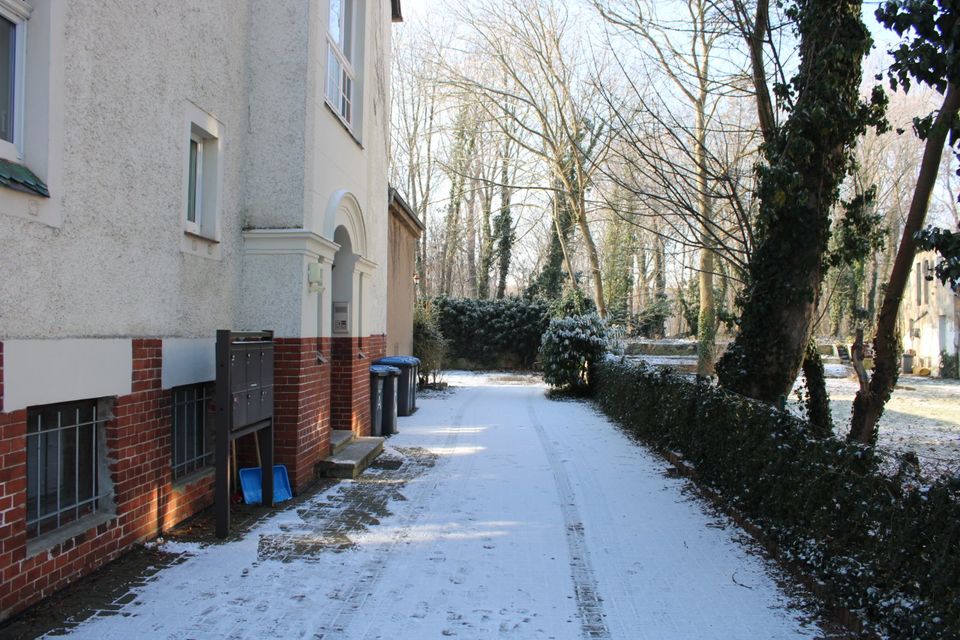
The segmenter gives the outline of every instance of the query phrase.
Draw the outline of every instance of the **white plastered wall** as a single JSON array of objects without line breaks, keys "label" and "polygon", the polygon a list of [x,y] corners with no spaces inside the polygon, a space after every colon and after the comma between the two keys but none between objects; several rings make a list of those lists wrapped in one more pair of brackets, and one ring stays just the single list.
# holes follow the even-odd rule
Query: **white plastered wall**
[{"label": "white plastered wall", "polygon": [[[248,123],[246,68],[249,21],[247,3],[233,0],[181,3],[144,0],[133,13],[126,5],[35,0],[35,19],[47,14],[59,30],[48,37],[50,95],[63,102],[59,114],[33,112],[28,102],[26,129],[50,128],[49,167],[62,163],[62,174],[49,174],[50,207],[62,206],[57,224],[5,214],[3,203],[23,196],[0,188],[0,253],[2,264],[0,299],[7,301],[0,312],[0,337],[23,338],[144,336],[209,337],[220,327],[232,326],[240,271],[242,162]],[[184,167],[189,138],[183,134],[187,110],[195,107],[224,124],[221,238],[215,247],[218,259],[183,252]],[[28,41],[39,46],[30,36],[41,31],[29,28]]]},{"label": "white plastered wall", "polygon": [[[311,16],[310,49],[311,59],[308,96],[306,176],[304,194],[305,225],[331,240],[337,227],[343,225],[350,231],[353,248],[365,260],[358,263],[356,272],[355,301],[362,295],[362,325],[354,329],[361,335],[384,334],[386,330],[386,279],[388,212],[387,205],[388,189],[387,172],[389,129],[389,49],[391,22],[390,3],[365,0],[364,17],[365,29],[362,77],[363,106],[360,126],[353,133],[339,120],[325,100],[327,2],[319,2],[311,5],[315,13]],[[353,200],[363,219],[362,229],[347,221],[343,204],[345,199]]]},{"label": "white plastered wall", "polygon": [[128,339],[67,339],[63,340],[4,340],[4,390],[2,412],[16,411],[30,406],[102,397],[128,395],[132,387],[132,342]]}]

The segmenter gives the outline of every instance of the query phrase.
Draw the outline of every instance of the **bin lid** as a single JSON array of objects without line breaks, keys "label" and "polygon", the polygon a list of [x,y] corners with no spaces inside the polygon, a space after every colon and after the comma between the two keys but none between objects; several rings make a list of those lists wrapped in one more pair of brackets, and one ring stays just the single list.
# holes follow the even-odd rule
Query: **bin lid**
[{"label": "bin lid", "polygon": [[389,375],[400,375],[401,371],[395,367],[382,364],[375,364],[369,367],[370,373],[379,377],[385,377]]},{"label": "bin lid", "polygon": [[421,364],[418,358],[411,356],[404,356],[389,356],[377,360],[377,364],[381,364],[395,366],[418,366]]}]

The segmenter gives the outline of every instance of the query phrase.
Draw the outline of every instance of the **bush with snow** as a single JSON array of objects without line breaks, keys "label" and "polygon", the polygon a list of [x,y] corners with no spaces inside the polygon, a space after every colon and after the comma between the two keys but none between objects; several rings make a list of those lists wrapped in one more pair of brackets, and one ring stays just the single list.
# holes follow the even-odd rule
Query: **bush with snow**
[{"label": "bush with snow", "polygon": [[589,381],[589,371],[603,356],[607,348],[606,326],[596,313],[552,319],[541,340],[540,356],[545,381],[552,386],[563,389],[580,390],[587,388]]}]

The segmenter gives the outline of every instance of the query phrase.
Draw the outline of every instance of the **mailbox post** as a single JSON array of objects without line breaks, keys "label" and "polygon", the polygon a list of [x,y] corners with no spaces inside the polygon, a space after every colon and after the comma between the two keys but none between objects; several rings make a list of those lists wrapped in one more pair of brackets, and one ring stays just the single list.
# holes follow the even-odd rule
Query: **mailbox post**
[{"label": "mailbox post", "polygon": [[230,524],[230,447],[233,440],[254,432],[258,440],[261,463],[261,500],[264,505],[273,506],[273,412],[274,348],[272,331],[250,332],[232,332],[228,330],[218,330],[216,345],[216,436],[215,519],[216,535],[221,538],[228,536]]}]

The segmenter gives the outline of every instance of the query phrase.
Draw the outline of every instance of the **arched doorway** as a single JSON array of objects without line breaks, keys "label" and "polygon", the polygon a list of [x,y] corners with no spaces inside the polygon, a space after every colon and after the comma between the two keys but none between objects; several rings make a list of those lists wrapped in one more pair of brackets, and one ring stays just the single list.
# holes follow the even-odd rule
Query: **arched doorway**
[{"label": "arched doorway", "polygon": [[362,311],[354,302],[354,286],[356,261],[360,257],[353,253],[352,242],[348,231],[343,225],[336,229],[334,236],[334,242],[340,246],[334,257],[332,265],[331,286],[331,304],[332,334],[334,338],[351,337],[358,337],[357,328]]},{"label": "arched doorway", "polygon": [[370,364],[363,357],[361,328],[363,311],[359,275],[356,268],[360,256],[354,253],[353,240],[347,227],[340,225],[334,231],[334,241],[339,247],[332,262],[331,286],[331,423],[334,430],[350,430],[356,435],[368,435],[368,425],[363,424],[362,415],[369,415],[362,410],[369,392],[367,368]]}]

